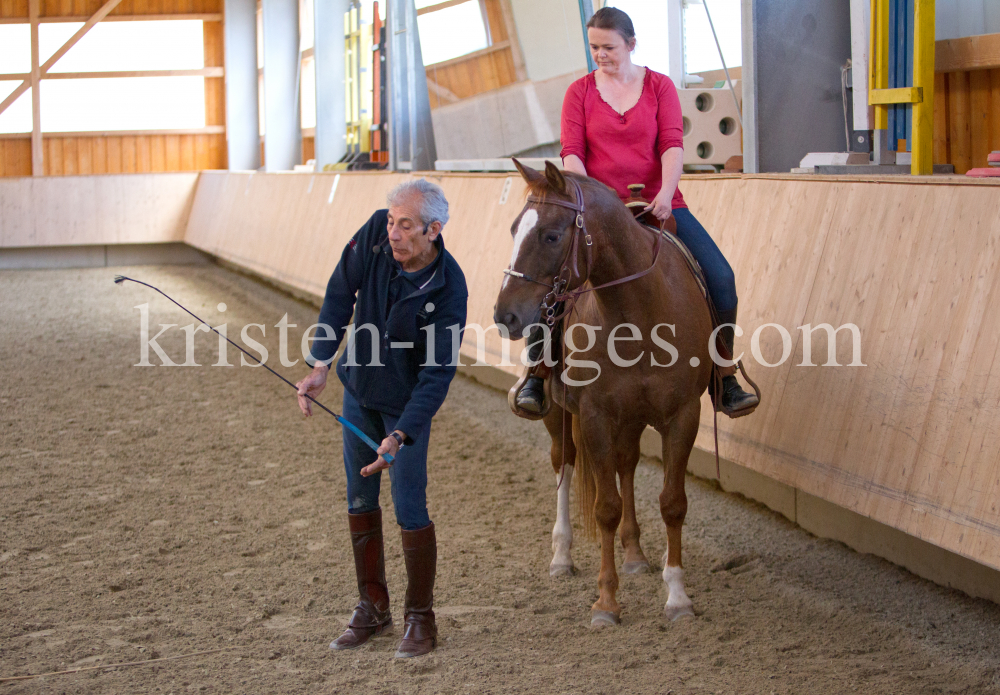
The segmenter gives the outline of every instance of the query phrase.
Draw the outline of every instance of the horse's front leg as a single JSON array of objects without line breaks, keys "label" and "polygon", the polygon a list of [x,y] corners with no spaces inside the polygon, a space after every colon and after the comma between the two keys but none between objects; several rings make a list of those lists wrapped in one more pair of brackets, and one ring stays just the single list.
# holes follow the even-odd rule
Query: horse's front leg
[{"label": "horse's front leg", "polygon": [[601,565],[598,579],[599,597],[592,607],[592,626],[596,627],[619,624],[620,620],[620,607],[616,598],[619,582],[616,568],[615,553],[615,538],[622,514],[622,500],[617,489],[615,468],[611,459],[591,461],[596,483],[595,517],[601,538]]},{"label": "horse's front leg", "polygon": [[572,437],[572,415],[567,412],[563,423],[563,409],[553,403],[549,414],[543,419],[552,440],[552,445],[550,450],[552,466],[556,473],[557,489],[557,501],[556,518],[552,533],[552,544],[553,556],[548,572],[552,577],[573,575],[576,571],[571,556],[573,534],[570,516],[570,495],[576,454],[576,450]]},{"label": "horse's front leg", "polygon": [[681,542],[682,528],[687,509],[687,501],[684,487],[686,466],[698,431],[700,416],[700,401],[695,400],[683,407],[662,434],[662,450],[665,473],[663,490],[659,498],[662,516],[667,530],[667,550],[665,554],[662,578],[666,585],[668,596],[664,611],[666,619],[673,620],[686,616],[694,616],[693,603],[686,593],[684,585],[681,552]]}]

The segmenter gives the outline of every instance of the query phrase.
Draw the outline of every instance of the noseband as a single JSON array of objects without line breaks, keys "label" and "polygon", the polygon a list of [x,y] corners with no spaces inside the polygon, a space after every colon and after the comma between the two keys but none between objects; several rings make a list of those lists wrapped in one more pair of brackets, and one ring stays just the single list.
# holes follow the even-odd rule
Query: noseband
[{"label": "noseband", "polygon": [[[576,213],[570,246],[552,283],[546,283],[519,272],[510,267],[503,271],[505,275],[548,287],[550,291],[542,300],[540,307],[543,311],[547,325],[551,327],[568,313],[579,296],[586,292],[597,290],[632,281],[642,277],[652,271],[656,264],[662,238],[662,232],[656,234],[652,262],[648,268],[632,275],[588,288],[583,287],[589,278],[592,265],[592,252],[593,240],[586,227],[584,196],[580,185],[575,179],[567,178],[573,187],[574,201],[550,199],[533,195],[528,195],[527,202],[555,205],[570,209]],[[582,241],[585,258],[585,271],[581,276],[578,266],[578,251]],[[569,291],[568,286],[574,277],[581,278],[575,289]],[[557,314],[558,304],[565,302],[563,310]]]}]

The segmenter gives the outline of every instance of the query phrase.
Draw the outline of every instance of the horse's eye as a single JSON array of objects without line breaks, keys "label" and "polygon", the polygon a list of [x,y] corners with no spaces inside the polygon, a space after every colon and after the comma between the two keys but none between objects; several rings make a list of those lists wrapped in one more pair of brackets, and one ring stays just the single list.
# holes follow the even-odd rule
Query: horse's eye
[{"label": "horse's eye", "polygon": [[560,238],[558,234],[549,232],[543,235],[543,239],[544,243],[549,244],[553,244],[559,241]]}]

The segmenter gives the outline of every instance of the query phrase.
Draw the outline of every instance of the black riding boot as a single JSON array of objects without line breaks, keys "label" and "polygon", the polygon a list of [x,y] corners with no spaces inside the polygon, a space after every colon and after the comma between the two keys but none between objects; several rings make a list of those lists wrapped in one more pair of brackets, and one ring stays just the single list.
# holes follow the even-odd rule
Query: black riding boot
[{"label": "black riding boot", "polygon": [[[722,377],[721,410],[730,417],[737,417],[750,413],[759,403],[759,399],[756,394],[744,391],[740,385],[735,374]],[[725,326],[719,330],[719,337],[728,356],[723,355],[733,360],[735,334],[733,326]],[[735,309],[719,313],[720,323],[727,324],[736,324],[737,311]]]},{"label": "black riding boot", "polygon": [[[526,380],[516,398],[516,405],[526,411],[533,413],[543,413],[545,395],[544,390],[544,380],[541,376],[531,375]],[[529,345],[528,352],[528,358],[531,363],[539,362],[542,358],[545,345],[544,332],[541,327],[535,327],[528,336]]]}]

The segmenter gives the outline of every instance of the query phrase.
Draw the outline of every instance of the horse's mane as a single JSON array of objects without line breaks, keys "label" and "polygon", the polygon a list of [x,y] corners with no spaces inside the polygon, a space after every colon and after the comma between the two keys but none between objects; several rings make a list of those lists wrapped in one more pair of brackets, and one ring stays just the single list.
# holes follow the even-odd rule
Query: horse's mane
[{"label": "horse's mane", "polygon": [[[583,191],[595,193],[602,197],[610,197],[620,201],[617,194],[614,190],[597,180],[574,172],[564,171],[562,173],[565,178],[574,180],[579,183]],[[573,194],[571,190],[564,193],[556,190],[548,179],[544,176],[532,181],[526,181],[526,195],[533,195],[544,200],[549,195],[560,197],[569,200],[573,200]]]}]

